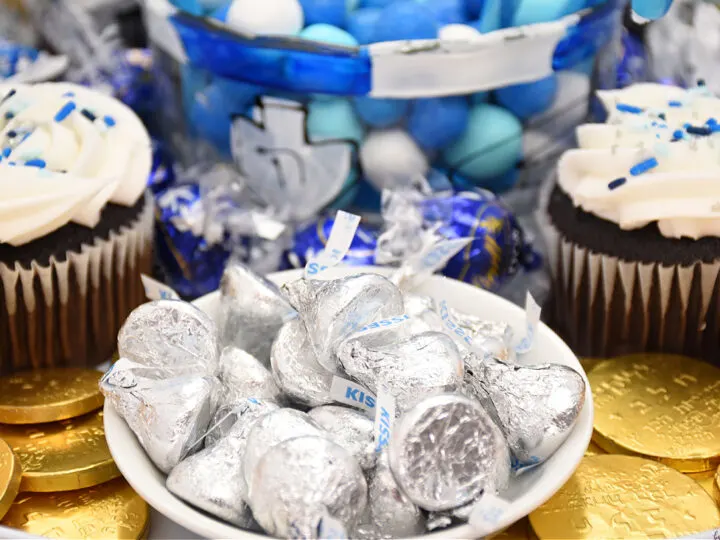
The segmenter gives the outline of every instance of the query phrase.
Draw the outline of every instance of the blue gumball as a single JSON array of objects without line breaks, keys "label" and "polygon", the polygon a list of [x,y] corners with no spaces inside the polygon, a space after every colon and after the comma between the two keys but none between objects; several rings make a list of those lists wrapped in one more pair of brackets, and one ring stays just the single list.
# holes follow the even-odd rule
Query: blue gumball
[{"label": "blue gumball", "polygon": [[433,39],[438,35],[439,27],[432,12],[425,6],[413,0],[399,0],[389,5],[383,9],[381,14],[375,25],[372,35],[372,42],[378,42],[408,40]]},{"label": "blue gumball", "polygon": [[211,13],[220,8],[225,6],[225,5],[231,3],[227,0],[196,0],[197,2],[205,13]]},{"label": "blue gumball", "polygon": [[391,4],[395,0],[360,0],[359,4],[360,8],[383,8]]},{"label": "blue gumball", "polygon": [[304,15],[304,21],[305,25],[313,25],[318,23],[322,23],[343,28],[346,26],[348,13],[351,8],[349,4],[348,0],[300,0]]},{"label": "blue gumball", "polygon": [[347,28],[348,32],[356,39],[359,44],[365,45],[372,42],[374,29],[382,13],[382,9],[378,8],[362,8],[350,13],[348,17]]},{"label": "blue gumball", "polygon": [[499,89],[495,91],[495,97],[498,103],[509,110],[518,117],[523,120],[545,111],[551,106],[555,98],[557,91],[557,78],[554,73],[538,81],[509,86]]},{"label": "blue gumball", "polygon": [[468,126],[463,135],[443,152],[443,158],[451,170],[477,183],[503,175],[516,166],[522,156],[522,125],[514,115],[502,107],[488,104],[479,104],[470,110]]},{"label": "blue gumball", "polygon": [[232,116],[246,112],[245,110],[237,107],[227,99],[221,88],[215,84],[211,84],[204,91],[197,94],[190,109],[189,120],[192,127],[199,137],[212,144],[218,152],[225,156],[230,156],[230,129]]},{"label": "blue gumball", "polygon": [[364,135],[363,129],[349,101],[345,99],[332,99],[315,100],[310,102],[307,120],[307,133],[311,142],[319,142],[325,140],[350,140],[360,145]]},{"label": "blue gumball", "polygon": [[465,7],[463,0],[415,0],[429,9],[432,13],[436,21],[439,25],[460,24],[466,22]]},{"label": "blue gumball", "polygon": [[227,21],[228,12],[232,4],[232,1],[227,1],[218,7],[210,13],[210,17],[223,22]]},{"label": "blue gumball", "polygon": [[457,140],[467,128],[469,115],[469,107],[465,97],[448,97],[444,98],[433,98],[419,99],[414,102],[407,124],[408,131],[421,148],[428,150],[442,149]]},{"label": "blue gumball", "polygon": [[319,23],[310,25],[300,32],[299,37],[310,40],[331,44],[353,47],[358,45],[357,41],[351,34],[340,28],[329,24]]},{"label": "blue gumball", "polygon": [[409,101],[400,99],[389,99],[366,97],[355,97],[354,102],[355,110],[362,121],[370,127],[379,128],[386,128],[398,123],[405,117],[409,107]]},{"label": "blue gumball", "polygon": [[519,0],[512,21],[512,25],[517,26],[554,21],[577,10],[577,0]]},{"label": "blue gumball", "polygon": [[648,19],[656,19],[662,17],[669,10],[673,0],[632,0],[632,7],[635,12],[642,17]]}]

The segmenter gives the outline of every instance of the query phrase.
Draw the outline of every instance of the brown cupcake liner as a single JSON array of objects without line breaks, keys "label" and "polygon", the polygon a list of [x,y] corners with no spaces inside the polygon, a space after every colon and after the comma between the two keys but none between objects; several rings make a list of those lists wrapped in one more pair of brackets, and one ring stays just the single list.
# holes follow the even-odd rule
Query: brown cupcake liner
[{"label": "brown cupcake liner", "polygon": [[69,366],[95,366],[109,359],[114,351],[117,333],[128,314],[145,300],[140,275],[152,271],[153,212],[152,198],[147,194],[144,206],[138,217],[130,223],[109,234],[107,239],[97,239],[90,245],[83,245],[79,252],[71,251],[62,262],[52,258],[46,267],[34,262],[27,268],[17,263],[11,266],[0,262],[0,373],[5,374],[22,370]]},{"label": "brown cupcake liner", "polygon": [[720,351],[720,320],[718,316],[720,303],[720,258],[710,263],[699,261],[688,266],[667,266],[660,263],[642,263],[594,252],[567,239],[546,219],[542,227],[547,244],[548,258],[553,280],[553,301],[551,322],[574,351],[581,356],[607,357],[639,352],[662,352],[684,354],[717,362]]}]

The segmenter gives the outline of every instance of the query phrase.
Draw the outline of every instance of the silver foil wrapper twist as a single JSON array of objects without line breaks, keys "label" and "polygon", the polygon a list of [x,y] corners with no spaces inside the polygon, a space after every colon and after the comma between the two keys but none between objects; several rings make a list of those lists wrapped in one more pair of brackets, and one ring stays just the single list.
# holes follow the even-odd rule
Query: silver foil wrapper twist
[{"label": "silver foil wrapper twist", "polygon": [[253,427],[249,435],[243,465],[246,482],[248,486],[252,485],[254,472],[262,457],[274,446],[284,441],[297,437],[310,436],[330,438],[330,435],[305,413],[293,409],[283,408],[272,412],[262,417]]},{"label": "silver foil wrapper twist", "polygon": [[253,514],[258,522],[269,534],[285,538],[318,538],[321,520],[327,515],[342,523],[348,531],[354,528],[365,511],[367,500],[367,485],[361,469],[354,458],[341,446],[324,438],[308,436],[285,441],[269,449],[258,464],[250,488],[249,499]]},{"label": "silver foil wrapper twist", "polygon": [[178,464],[168,476],[166,484],[170,491],[187,502],[220,518],[244,528],[253,527],[253,518],[247,503],[247,487],[243,474],[242,463],[245,452],[248,434],[256,421],[265,414],[277,409],[277,405],[267,401],[248,399],[234,409],[235,422],[226,435],[215,444],[189,457]]},{"label": "silver foil wrapper twist", "polygon": [[210,423],[205,438],[205,448],[209,448],[225,437],[235,428],[235,424],[242,420],[245,425],[248,418],[252,419],[255,410],[263,411],[263,413],[257,415],[257,418],[280,408],[278,404],[268,400],[252,398],[244,398],[229,405],[222,405],[216,410],[215,414]]},{"label": "silver foil wrapper twist", "polygon": [[199,443],[216,409],[220,384],[217,378],[190,375],[161,380],[150,379],[142,377],[143,368],[121,358],[101,379],[100,389],[134,433],[150,458],[161,471],[168,473],[188,454],[202,447]]},{"label": "silver foil wrapper twist", "polygon": [[257,275],[244,265],[233,263],[226,268],[221,279],[220,287],[221,295],[221,340],[224,345],[233,345],[251,354],[264,364],[269,367],[270,352],[274,338],[284,323],[294,316],[294,311],[275,284]]},{"label": "silver foil wrapper twist", "polygon": [[402,412],[424,398],[434,394],[461,390],[463,380],[463,362],[459,351],[453,340],[447,334],[440,332],[426,332],[409,338],[381,343],[373,343],[369,346],[357,339],[349,339],[340,345],[337,352],[340,363],[344,371],[376,394],[379,386],[384,385],[395,397],[398,408]]},{"label": "silver foil wrapper twist", "polygon": [[273,345],[271,353],[271,363],[273,376],[280,389],[294,402],[304,406],[315,407],[333,402],[330,396],[333,375],[317,362],[314,351],[308,337],[306,328],[298,318],[286,323],[281,329]]},{"label": "silver foil wrapper twist", "polygon": [[376,467],[369,473],[368,486],[368,509],[357,532],[359,537],[368,539],[387,538],[402,538],[419,536],[425,532],[426,521],[419,507],[412,502],[402,491],[395,480],[389,465],[387,450],[383,450],[378,458]]},{"label": "silver foil wrapper twist", "polygon": [[374,422],[364,414],[354,409],[340,406],[329,405],[315,408],[308,413],[313,420],[330,434],[330,438],[354,456],[363,470],[368,470],[374,468],[376,459],[374,432]]},{"label": "silver foil wrapper twist", "polygon": [[141,305],[130,314],[118,335],[118,352],[120,357],[126,358],[136,363],[162,370],[174,375],[190,374],[215,375],[217,370],[219,353],[219,341],[217,327],[211,318],[192,304],[177,300],[158,300]]},{"label": "silver foil wrapper twist", "polygon": [[473,400],[457,394],[445,394],[431,397],[418,404],[401,417],[393,432],[389,447],[390,465],[394,476],[403,491],[415,504],[429,511],[449,510],[463,506],[472,501],[485,491],[494,492],[504,489],[507,485],[510,473],[510,456],[507,444],[501,431],[479,404]]},{"label": "silver foil wrapper twist", "polygon": [[283,399],[282,393],[275,381],[271,372],[252,355],[233,346],[223,348],[220,358],[220,377],[225,391],[222,397],[222,404],[231,404],[246,398],[264,399],[281,403]]},{"label": "silver foil wrapper twist", "polygon": [[310,284],[292,283],[285,287],[289,300],[297,310],[308,332],[308,336],[319,364],[332,373],[339,372],[334,347],[344,338],[363,326],[376,320],[405,314],[402,295],[399,289],[385,277],[375,274],[360,274],[339,279]]},{"label": "silver foil wrapper twist", "polygon": [[434,299],[430,297],[414,294],[406,294],[404,298],[406,314],[411,316],[406,325],[408,333],[418,334],[427,331],[436,331],[440,332],[444,331],[444,325],[442,320],[439,315],[437,305]]},{"label": "silver foil wrapper twist", "polygon": [[487,359],[468,380],[475,390],[492,403],[492,408],[499,419],[499,424],[520,467],[535,465],[543,462],[555,452],[568,436],[575,424],[584,404],[586,388],[585,382],[581,375],[567,366],[552,364],[529,366],[508,365],[496,359]]},{"label": "silver foil wrapper twist", "polygon": [[469,334],[473,341],[474,345],[488,352],[487,353],[504,361],[510,361],[515,359],[515,353],[512,346],[513,334],[512,328],[508,323],[488,320],[469,314],[461,312],[449,307],[448,312],[454,323],[465,329]]}]

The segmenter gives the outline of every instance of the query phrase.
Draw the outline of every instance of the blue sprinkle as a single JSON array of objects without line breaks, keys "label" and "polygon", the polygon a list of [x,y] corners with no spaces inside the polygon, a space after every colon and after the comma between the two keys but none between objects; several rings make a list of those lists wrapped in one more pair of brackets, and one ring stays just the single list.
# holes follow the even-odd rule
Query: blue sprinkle
[{"label": "blue sprinkle", "polygon": [[697,84],[698,86],[703,87],[707,84],[706,83],[704,79],[698,79]]},{"label": "blue sprinkle", "polygon": [[714,126],[718,124],[718,122],[715,118],[711,117],[706,121],[706,125],[710,126]]},{"label": "blue sprinkle", "polygon": [[6,120],[11,120],[15,115],[13,112],[9,111],[7,111],[4,116]]},{"label": "blue sprinkle", "polygon": [[107,116],[107,115],[103,117],[103,119],[105,123],[108,127],[112,127],[115,126],[116,122],[111,116]]},{"label": "blue sprinkle", "polygon": [[11,89],[4,97],[0,103],[2,103],[4,102],[11,97],[16,94],[16,90],[15,89]]},{"label": "blue sprinkle", "polygon": [[690,126],[685,129],[689,134],[701,136],[709,136],[712,132],[711,128],[706,126]]},{"label": "blue sprinkle", "polygon": [[678,129],[679,130],[674,131],[673,134],[673,141],[675,141],[682,140],[684,137],[684,133],[683,131]]},{"label": "blue sprinkle", "polygon": [[93,123],[96,119],[96,116],[90,111],[87,109],[83,109],[79,112],[89,120]]},{"label": "blue sprinkle", "polygon": [[668,102],[668,104],[669,106],[675,108],[681,107],[683,106],[682,102],[676,100],[672,100]]},{"label": "blue sprinkle", "polygon": [[2,150],[2,156],[6,158],[10,156],[11,152],[11,148],[7,147]]},{"label": "blue sprinkle", "polygon": [[653,157],[651,157],[638,164],[634,166],[630,169],[630,174],[633,176],[637,176],[642,174],[658,166],[657,160]]},{"label": "blue sprinkle", "polygon": [[15,166],[16,164],[16,162],[12,161],[8,162],[8,165],[11,166]]},{"label": "blue sprinkle", "polygon": [[7,134],[8,138],[13,138],[17,136],[17,132],[13,130],[9,130]]},{"label": "blue sprinkle", "polygon": [[613,190],[618,188],[625,184],[627,181],[627,179],[623,177],[611,181],[608,185],[608,189]]},{"label": "blue sprinkle", "polygon": [[76,109],[76,104],[72,101],[68,101],[57,113],[54,118],[54,121],[59,123],[66,119],[71,112]]},{"label": "blue sprinkle", "polygon": [[639,107],[626,104],[617,104],[616,109],[621,112],[631,113],[632,114],[639,114],[643,112],[643,109]]},{"label": "blue sprinkle", "polygon": [[46,167],[46,163],[44,160],[40,159],[32,159],[25,162],[25,166],[29,166],[41,168],[45,168]]},{"label": "blue sprinkle", "polygon": [[65,93],[60,97],[75,97],[75,93],[70,91]]},{"label": "blue sprinkle", "polygon": [[666,121],[666,114],[664,113],[660,113],[658,116],[661,120]]}]

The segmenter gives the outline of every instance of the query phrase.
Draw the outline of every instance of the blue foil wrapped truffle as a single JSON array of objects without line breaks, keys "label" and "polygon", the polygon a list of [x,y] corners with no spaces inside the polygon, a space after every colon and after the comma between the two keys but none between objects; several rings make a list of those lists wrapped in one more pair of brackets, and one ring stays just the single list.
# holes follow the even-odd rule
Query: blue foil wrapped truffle
[{"label": "blue foil wrapped truffle", "polygon": [[[335,220],[334,216],[321,218],[317,221],[297,231],[294,237],[293,247],[286,255],[286,268],[301,268],[305,266],[308,260],[318,253],[324,250]],[[342,262],[343,265],[356,266],[375,265],[375,250],[377,242],[377,233],[361,224],[358,228],[349,250]]]}]

